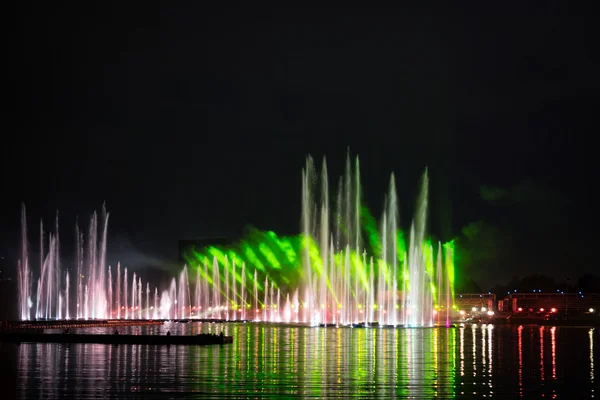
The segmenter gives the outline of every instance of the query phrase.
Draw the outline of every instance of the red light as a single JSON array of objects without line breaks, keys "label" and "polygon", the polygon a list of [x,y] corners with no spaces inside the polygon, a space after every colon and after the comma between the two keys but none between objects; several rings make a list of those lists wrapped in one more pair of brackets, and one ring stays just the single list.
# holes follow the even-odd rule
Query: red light
[{"label": "red light", "polygon": [[540,308],[540,312],[544,312],[544,308]]},{"label": "red light", "polygon": [[551,311],[553,313],[555,313],[557,311],[556,308],[552,308]]},{"label": "red light", "polygon": [[519,312],[522,312],[523,310],[520,306],[518,309]]}]

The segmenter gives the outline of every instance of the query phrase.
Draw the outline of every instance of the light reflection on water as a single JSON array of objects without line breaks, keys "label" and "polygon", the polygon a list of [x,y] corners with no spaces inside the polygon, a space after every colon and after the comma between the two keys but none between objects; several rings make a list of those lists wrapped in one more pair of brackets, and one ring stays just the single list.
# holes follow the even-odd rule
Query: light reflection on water
[{"label": "light reflection on water", "polygon": [[[251,324],[211,324],[189,323],[163,326],[121,328],[122,333],[182,334],[222,331],[234,336],[234,344],[221,346],[164,346],[73,344],[42,344],[0,345],[2,352],[15,352],[17,396],[23,398],[84,398],[88,397],[119,398],[134,396],[221,398],[297,397],[308,398],[337,397],[426,398],[475,397],[509,397],[587,398],[595,395],[594,344],[599,330],[579,328],[520,326],[470,326],[453,329],[372,329],[286,327]],[[100,333],[99,328],[86,330]]]}]

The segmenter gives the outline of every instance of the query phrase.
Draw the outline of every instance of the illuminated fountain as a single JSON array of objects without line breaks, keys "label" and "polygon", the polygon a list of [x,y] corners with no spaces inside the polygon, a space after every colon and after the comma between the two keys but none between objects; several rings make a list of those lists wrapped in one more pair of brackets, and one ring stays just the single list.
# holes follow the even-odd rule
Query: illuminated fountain
[{"label": "illuminated fountain", "polygon": [[[318,188],[317,173],[312,158],[308,157],[303,176],[302,222],[304,243],[302,257],[306,294],[303,305],[306,310],[305,321],[313,324],[365,324],[421,326],[433,325],[437,314],[444,308],[446,316],[444,323],[450,323],[453,273],[451,247],[447,246],[445,264],[441,244],[435,259],[432,245],[426,241],[425,233],[428,199],[428,178],[427,171],[423,174],[415,215],[410,228],[409,242],[405,245],[399,227],[398,207],[394,173],[390,179],[389,190],[385,200],[378,238],[371,246],[378,257],[375,261],[372,255],[367,259],[366,247],[362,243],[360,166],[358,156],[353,167],[348,154],[344,176],[339,181],[335,207],[329,205],[329,185],[325,158],[321,169],[320,192]],[[370,226],[366,234],[377,237],[374,227]],[[434,264],[438,278],[436,283],[434,272]]]},{"label": "illuminated fountain", "polygon": [[40,224],[40,247],[39,278],[34,282],[28,249],[25,206],[22,210],[21,256],[19,263],[19,314],[21,319],[190,319],[247,320],[275,323],[303,323],[313,325],[390,326],[413,326],[448,325],[452,321],[454,270],[452,242],[433,244],[426,236],[428,197],[428,173],[424,172],[416,204],[416,211],[407,236],[401,232],[395,178],[391,175],[380,223],[376,222],[362,202],[359,159],[352,162],[348,154],[344,175],[338,181],[335,197],[330,198],[331,192],[325,159],[319,174],[310,155],[302,172],[301,235],[281,238],[273,232],[252,231],[240,243],[222,247],[211,246],[184,254],[188,264],[160,290],[118,263],[115,271],[106,265],[108,214],[103,206],[101,223],[95,212],[91,217],[86,238],[76,222],[76,260],[74,266],[62,266],[57,216],[54,232],[46,234]]},{"label": "illuminated fountain", "polygon": [[[121,274],[121,265],[117,264],[116,279],[113,279],[112,268],[106,265],[106,241],[109,215],[103,207],[100,235],[97,214],[91,216],[87,240],[76,222],[76,260],[72,270],[76,272],[74,289],[71,284],[71,276],[68,268],[64,268],[60,258],[60,244],[58,230],[58,215],[56,219],[55,230],[47,235],[40,222],[40,241],[39,278],[34,282],[29,256],[26,213],[24,204],[21,211],[21,244],[18,274],[19,319],[24,320],[39,319],[43,320],[54,319],[127,319],[188,317],[187,311],[174,309],[178,298],[187,310],[190,304],[187,277],[187,267],[182,270],[180,281],[180,291],[173,297],[176,301],[172,305],[167,294],[165,301],[168,306],[156,310],[159,301],[157,287],[151,297],[150,283],[146,281],[145,304],[142,278],[134,273],[131,277],[125,267]],[[131,278],[131,288],[127,285]],[[35,294],[32,292],[35,283]]]},{"label": "illuminated fountain", "polygon": [[[360,168],[358,157],[353,164],[348,155],[344,176],[339,180],[335,202],[331,202],[326,161],[319,174],[310,156],[302,173],[302,234],[297,237],[280,238],[273,232],[253,232],[238,245],[226,247],[209,247],[185,254],[188,262],[197,272],[194,306],[199,312],[198,317],[224,318],[229,320],[246,319],[264,322],[299,322],[315,325],[355,325],[412,326],[449,325],[453,316],[453,294],[454,272],[452,243],[434,245],[426,236],[428,189],[427,170],[423,175],[414,219],[411,224],[407,242],[399,227],[398,206],[394,175],[392,174],[381,221],[378,225],[361,202]],[[210,291],[212,301],[208,301],[206,291]]]}]

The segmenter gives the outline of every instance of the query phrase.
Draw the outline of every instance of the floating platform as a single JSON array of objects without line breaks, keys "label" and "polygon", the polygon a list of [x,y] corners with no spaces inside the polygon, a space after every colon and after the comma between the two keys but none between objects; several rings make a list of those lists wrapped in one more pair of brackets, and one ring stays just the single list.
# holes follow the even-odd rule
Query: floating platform
[{"label": "floating platform", "polygon": [[80,343],[103,344],[148,345],[207,345],[228,344],[233,343],[233,337],[210,334],[186,335],[132,335],[110,334],[72,334],[68,333],[56,334],[33,333],[11,332],[4,332],[0,334],[0,342],[25,343],[31,342],[36,343],[71,343],[76,344]]}]

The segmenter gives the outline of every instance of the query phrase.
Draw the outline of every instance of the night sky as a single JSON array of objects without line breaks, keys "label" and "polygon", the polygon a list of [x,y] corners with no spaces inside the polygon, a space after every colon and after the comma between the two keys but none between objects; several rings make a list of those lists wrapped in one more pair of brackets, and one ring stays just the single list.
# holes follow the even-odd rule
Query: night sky
[{"label": "night sky", "polygon": [[467,8],[391,9],[208,8],[202,1],[187,7],[163,7],[104,2],[80,9],[47,3],[24,5],[14,12],[14,28],[8,36],[5,78],[9,102],[2,141],[3,189],[0,222],[0,251],[12,266],[18,249],[20,203],[27,204],[30,231],[37,231],[40,217],[49,225],[59,208],[65,253],[74,239],[74,225],[77,214],[86,227],[89,214],[106,202],[110,215],[109,261],[119,259],[139,268],[152,264],[176,268],[178,240],[224,236],[238,238],[248,225],[292,235],[300,230],[301,171],[307,153],[319,160],[326,154],[332,182],[342,173],[347,149],[361,158],[364,199],[375,216],[380,214],[391,171],[396,173],[403,227],[410,226],[420,176],[427,165],[431,182],[429,233],[445,241],[456,237],[464,249],[459,265],[463,275],[475,278],[484,287],[538,271],[560,279],[598,270],[595,243],[598,215],[596,202],[599,65],[596,13],[557,2],[560,6],[511,8],[497,2]]}]

